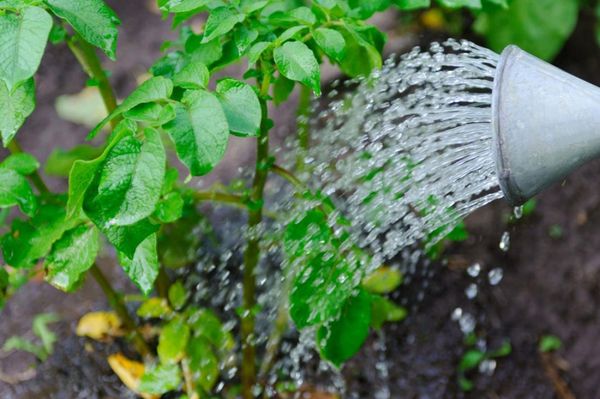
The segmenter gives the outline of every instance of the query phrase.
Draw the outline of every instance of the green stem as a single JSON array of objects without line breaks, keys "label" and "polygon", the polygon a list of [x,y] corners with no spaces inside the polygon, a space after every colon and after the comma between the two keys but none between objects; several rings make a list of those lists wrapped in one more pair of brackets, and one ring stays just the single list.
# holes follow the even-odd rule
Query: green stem
[{"label": "green stem", "polygon": [[131,317],[122,299],[119,295],[113,288],[98,266],[95,263],[90,269],[91,274],[101,288],[108,300],[110,305],[115,311],[123,323],[127,330],[131,331],[134,345],[140,354],[145,357],[150,354],[150,350],[147,344],[137,329],[136,323]]},{"label": "green stem", "polygon": [[247,208],[246,203],[243,197],[232,194],[225,193],[213,192],[209,191],[205,192],[198,191],[193,193],[194,199],[197,201],[205,201],[218,202],[232,205],[240,207]]},{"label": "green stem", "polygon": [[248,228],[249,237],[244,256],[243,279],[242,283],[243,291],[243,309],[241,321],[242,363],[241,367],[242,395],[243,399],[250,399],[254,398],[253,388],[256,383],[256,349],[254,344],[255,324],[256,286],[255,270],[258,264],[260,256],[260,234],[256,231],[263,218],[263,201],[264,189],[269,171],[269,138],[270,122],[268,118],[268,107],[266,101],[270,83],[270,72],[263,70],[263,78],[260,83],[262,119],[260,135],[257,140],[257,157],[255,167],[255,172],[249,201],[255,205],[249,209]]},{"label": "green stem", "polygon": [[154,284],[156,291],[157,295],[162,298],[168,298],[168,293],[171,283],[168,275],[162,263],[159,268],[158,274]]},{"label": "green stem", "polygon": [[[42,194],[49,193],[49,190],[38,171],[37,170],[29,176],[31,182],[38,190]],[[18,154],[23,152],[21,147],[16,138],[9,143],[7,147],[11,154]]]},{"label": "green stem", "polygon": [[311,99],[312,98],[311,89],[301,84],[300,89],[299,100],[297,114],[297,121],[298,135],[299,149],[296,161],[296,169],[301,172],[304,171],[306,164],[305,160],[310,146],[310,128],[309,123]]},{"label": "green stem", "polygon": [[[117,106],[117,100],[113,89],[98,57],[95,48],[88,43],[77,34],[67,39],[67,44],[84,70],[90,78],[96,80],[99,90],[108,113],[111,113]],[[113,128],[119,122],[119,118],[116,118],[111,121]]]}]

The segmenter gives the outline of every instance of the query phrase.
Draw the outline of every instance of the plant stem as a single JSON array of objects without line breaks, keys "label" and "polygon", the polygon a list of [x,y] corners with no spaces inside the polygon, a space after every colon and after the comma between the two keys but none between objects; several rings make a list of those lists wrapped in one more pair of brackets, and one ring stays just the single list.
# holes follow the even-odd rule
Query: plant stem
[{"label": "plant stem", "polygon": [[310,143],[310,128],[309,123],[311,99],[311,89],[304,85],[300,85],[300,90],[298,107],[297,112],[297,119],[298,137],[299,149],[296,160],[296,169],[301,172],[305,170],[306,162],[305,162]]},{"label": "plant stem", "polygon": [[144,357],[150,355],[150,349],[141,335],[137,330],[136,323],[131,317],[122,299],[117,292],[113,289],[108,280],[97,265],[95,264],[90,268],[90,272],[104,293],[108,300],[110,305],[115,311],[124,324],[127,329],[132,332],[133,342],[140,354]]},{"label": "plant stem", "polygon": [[[67,43],[69,47],[84,70],[90,78],[96,80],[99,90],[108,113],[111,113],[117,106],[117,100],[113,89],[111,85],[94,48],[77,34],[68,38]],[[113,128],[118,122],[120,118],[116,118],[111,121]]]},{"label": "plant stem", "polygon": [[[38,189],[41,194],[49,193],[49,190],[38,171],[37,170],[29,176],[31,183]],[[23,152],[21,147],[15,137],[8,145],[7,147],[11,154],[18,154]]]},{"label": "plant stem", "polygon": [[246,208],[245,201],[243,197],[232,194],[215,192],[202,192],[198,191],[193,193],[194,199],[198,201],[207,201],[224,203],[242,207]]},{"label": "plant stem", "polygon": [[171,285],[170,280],[162,263],[159,268],[158,274],[154,284],[156,292],[159,297],[167,299],[168,297],[168,293],[170,285]]},{"label": "plant stem", "polygon": [[264,188],[269,172],[269,139],[270,121],[268,117],[268,107],[266,101],[270,83],[270,74],[263,69],[263,78],[259,85],[261,89],[261,101],[262,118],[260,135],[257,140],[257,157],[255,167],[255,173],[250,196],[250,200],[253,205],[249,210],[248,227],[249,238],[244,256],[243,279],[242,283],[243,291],[243,310],[241,321],[242,363],[241,367],[242,395],[243,399],[250,399],[254,398],[253,388],[256,382],[256,351],[254,343],[256,292],[256,281],[255,270],[260,257],[260,233],[256,231],[262,221]]}]

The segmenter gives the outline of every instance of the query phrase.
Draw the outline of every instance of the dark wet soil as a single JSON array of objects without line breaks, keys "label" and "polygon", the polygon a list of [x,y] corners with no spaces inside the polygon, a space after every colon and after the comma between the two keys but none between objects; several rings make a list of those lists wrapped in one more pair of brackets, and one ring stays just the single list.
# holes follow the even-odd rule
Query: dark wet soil
[{"label": "dark wet soil", "polygon": [[[561,337],[563,345],[550,364],[578,399],[600,398],[600,194],[600,160],[587,165],[564,181],[540,195],[535,212],[518,223],[507,225],[506,217],[512,210],[501,201],[478,211],[467,220],[470,240],[448,249],[449,263],[430,266],[431,276],[420,278],[397,295],[410,301],[411,313],[406,322],[386,326],[379,339],[373,335],[365,349],[343,369],[349,386],[361,398],[371,398],[383,384],[388,384],[392,398],[558,398],[555,379],[547,374],[548,361],[543,361],[537,349],[539,338],[546,333]],[[94,282],[90,281],[77,293],[68,297],[40,282],[31,282],[15,296],[1,315],[0,342],[12,335],[28,334],[32,317],[39,312],[53,311],[61,315],[62,321],[55,325],[61,336],[54,353],[47,362],[39,366],[34,379],[15,385],[0,382],[0,397],[4,399],[55,398],[124,398],[128,395],[105,363],[106,355],[120,348],[86,343],[74,335],[75,321],[86,312],[106,308],[106,303]],[[57,118],[52,101],[57,95],[81,91],[85,78],[65,47],[48,48],[38,79],[38,108],[20,134],[24,147],[43,160],[57,143],[66,148],[81,142],[86,130]],[[133,87],[136,76],[144,72],[158,55],[161,41],[169,36],[168,24],[149,11],[145,0],[117,1],[109,1],[124,21],[120,43],[119,62],[110,66],[118,92],[123,96]],[[457,306],[477,316],[477,335],[484,337],[492,348],[508,337],[513,347],[510,355],[499,360],[494,376],[470,375],[475,384],[473,392],[463,393],[457,385],[456,367],[465,349],[463,335],[450,315]],[[556,61],[557,65],[586,80],[600,85],[600,51],[593,39],[593,17],[585,14],[576,33]],[[476,261],[483,266],[483,275],[492,268],[503,267],[504,277],[499,286],[491,287],[482,281],[477,299],[468,301],[463,291],[473,280],[464,269]],[[0,370],[6,374],[20,374],[35,359],[19,354],[0,358]],[[229,161],[216,174],[225,177],[233,162],[246,159],[245,146],[237,141],[229,155]],[[383,339],[389,374],[386,378],[375,366],[381,359],[382,350],[377,348]],[[511,246],[507,254],[499,250],[498,244],[505,229],[511,233]],[[104,266],[119,282],[120,289],[130,288],[122,273]],[[277,114],[280,121],[291,121],[292,110],[286,108]],[[553,239],[549,232],[560,226],[561,236]],[[65,183],[53,179],[53,187],[58,188]]]}]

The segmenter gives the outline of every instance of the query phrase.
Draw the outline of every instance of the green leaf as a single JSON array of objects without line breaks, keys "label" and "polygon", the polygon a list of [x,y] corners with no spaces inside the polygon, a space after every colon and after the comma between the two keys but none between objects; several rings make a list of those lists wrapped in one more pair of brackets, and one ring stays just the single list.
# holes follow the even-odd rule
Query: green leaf
[{"label": "green leaf", "polygon": [[540,340],[539,347],[539,351],[544,353],[553,352],[558,350],[562,347],[562,343],[561,339],[554,335],[544,335]]},{"label": "green leaf", "polygon": [[185,304],[189,296],[189,294],[182,282],[178,280],[169,287],[168,295],[170,304],[177,310],[180,310]]},{"label": "green leaf", "polygon": [[393,291],[401,285],[403,278],[402,274],[399,270],[386,266],[382,266],[365,278],[362,284],[365,289],[369,292],[377,294],[385,294]]},{"label": "green leaf", "polygon": [[404,10],[412,10],[431,7],[430,6],[431,4],[431,0],[393,0],[393,2],[399,9]]},{"label": "green leaf", "polygon": [[172,310],[169,305],[166,299],[162,298],[154,297],[147,300],[138,308],[137,313],[138,316],[144,318],[167,318],[172,314]]},{"label": "green leaf", "polygon": [[11,169],[24,176],[34,173],[38,169],[40,165],[36,158],[32,155],[27,153],[17,153],[9,156],[3,161],[0,164],[0,168],[4,168]]},{"label": "green leaf", "polygon": [[461,359],[458,367],[459,371],[467,371],[473,369],[479,365],[485,358],[485,353],[478,350],[473,349],[466,352]]},{"label": "green leaf", "polygon": [[386,298],[379,295],[372,295],[372,305],[371,309],[372,311],[371,326],[379,331],[385,322],[396,322],[404,320],[407,316],[408,312],[404,307],[398,306]]},{"label": "green leaf", "polygon": [[217,381],[219,374],[219,361],[207,340],[201,337],[196,337],[189,341],[188,349],[187,350],[189,358],[189,365],[197,385],[201,386],[205,391],[210,392]]},{"label": "green leaf", "polygon": [[11,141],[25,121],[28,116],[32,113],[35,107],[35,82],[32,78],[18,84],[11,92],[4,82],[0,80],[0,107],[3,115],[0,121],[0,132],[5,148]]},{"label": "green leaf", "polygon": [[185,106],[176,106],[176,118],[162,127],[169,134],[175,143],[177,154],[179,158],[189,169],[192,176],[199,176],[207,174],[218,164],[225,154],[229,138],[229,127],[226,116],[219,101],[215,95],[205,91],[199,90],[187,92],[183,101]]},{"label": "green leaf", "polygon": [[162,364],[174,364],[180,361],[184,357],[189,338],[190,338],[190,328],[181,317],[176,317],[164,326],[160,334],[157,352]]},{"label": "green leaf", "polygon": [[170,192],[163,197],[157,204],[153,216],[154,217],[163,224],[170,223],[177,221],[182,216],[184,204],[184,200],[180,192]]},{"label": "green leaf", "polygon": [[6,340],[2,348],[3,351],[7,352],[11,351],[16,350],[27,352],[32,354],[37,357],[40,361],[44,361],[48,358],[48,354],[41,345],[37,345],[21,337],[17,336],[12,336]]},{"label": "green leaf", "polygon": [[4,80],[9,91],[13,90],[19,83],[32,77],[38,69],[52,25],[52,18],[44,9],[37,7],[26,7],[20,14],[6,13],[0,15],[0,71],[0,79]]},{"label": "green leaf", "polygon": [[296,41],[289,41],[274,50],[274,60],[281,74],[290,79],[301,83],[309,87],[314,91],[316,95],[320,95],[320,70],[319,65],[313,53],[304,43]]},{"label": "green leaf", "polygon": [[173,13],[183,13],[196,10],[207,5],[211,0],[168,0],[162,2],[163,4],[159,1],[159,6],[160,10]]},{"label": "green leaf", "polygon": [[298,22],[306,25],[311,26],[315,24],[317,20],[315,14],[307,7],[303,6],[294,9],[289,12],[289,15]]},{"label": "green leaf", "polygon": [[54,344],[57,338],[55,333],[48,328],[48,324],[54,323],[60,320],[57,314],[51,313],[43,313],[35,316],[32,323],[32,329],[34,333],[42,342],[43,347],[46,353],[49,354],[53,353]]},{"label": "green leaf", "polygon": [[148,219],[144,219],[134,224],[127,226],[114,226],[106,227],[101,230],[106,236],[110,243],[119,251],[131,259],[133,259],[138,246],[149,236],[154,233],[159,229],[159,225],[153,224]]},{"label": "green leaf", "polygon": [[317,332],[317,343],[321,353],[322,357],[330,361],[338,367],[344,362],[358,352],[368,335],[371,318],[371,302],[370,295],[363,290],[360,290],[357,295],[348,298],[345,302],[338,318],[327,324],[319,328]]},{"label": "green leaf", "polygon": [[130,135],[124,137],[112,147],[98,171],[97,182],[92,189],[87,191],[84,203],[84,211],[96,225],[103,229],[114,226],[127,226],[142,220],[152,214],[159,199],[165,173],[166,159],[165,151],[159,134],[155,129],[145,128],[145,139],[142,143],[136,138]]},{"label": "green leaf", "polygon": [[206,43],[231,31],[237,23],[244,22],[245,16],[239,13],[233,9],[228,7],[220,7],[211,11],[206,22],[202,43]]},{"label": "green leaf", "polygon": [[197,89],[206,88],[209,82],[210,74],[205,64],[199,61],[196,61],[189,64],[173,76],[173,82],[175,86],[181,87],[187,89]]},{"label": "green leaf", "polygon": [[145,295],[149,295],[153,288],[154,282],[158,274],[159,267],[157,251],[157,238],[155,234],[151,234],[138,245],[131,260],[127,255],[119,253],[119,261],[125,272],[136,285]]},{"label": "green leaf", "polygon": [[279,105],[285,102],[293,91],[295,86],[295,82],[289,79],[282,75],[279,75],[274,84],[273,91],[273,100],[275,105]]},{"label": "green leaf", "polygon": [[341,27],[339,31],[344,38],[346,45],[346,52],[339,62],[342,71],[352,77],[359,76],[368,76],[375,69],[381,68],[382,62],[381,55],[377,48],[363,37],[355,28],[346,26],[347,27]]},{"label": "green leaf", "polygon": [[220,351],[229,351],[233,349],[235,345],[235,342],[230,332],[225,330],[220,320],[211,310],[205,309],[199,309],[192,307],[189,312],[188,322],[191,328],[194,337],[203,337],[213,346]]},{"label": "green leaf", "polygon": [[485,37],[489,46],[496,52],[501,52],[508,44],[516,44],[524,50],[546,60],[551,60],[556,56],[572,33],[576,25],[579,9],[579,0],[566,0],[562,1],[546,0],[513,0],[508,9],[497,8],[481,13],[475,22],[474,29]]},{"label": "green leaf", "polygon": [[271,46],[271,42],[257,42],[249,49],[247,54],[248,58],[248,61],[250,65],[254,64],[257,62],[264,51]]},{"label": "green leaf", "polygon": [[94,227],[90,227],[81,225],[64,233],[60,240],[55,242],[50,253],[47,257],[44,264],[47,271],[46,280],[54,286],[64,291],[70,292],[79,286],[85,273],[94,263],[100,247],[98,230]]},{"label": "green leaf", "polygon": [[173,84],[171,80],[161,76],[157,76],[149,79],[144,82],[131,93],[120,105],[88,134],[87,139],[90,140],[101,130],[104,125],[119,115],[141,104],[168,99],[171,95],[173,90]]},{"label": "green leaf", "polygon": [[276,45],[279,45],[294,37],[300,32],[305,30],[309,28],[306,26],[295,26],[290,28],[289,28],[282,33],[277,39],[276,41]]},{"label": "green leaf", "polygon": [[138,122],[142,122],[154,127],[158,127],[174,119],[175,117],[175,113],[174,106],[171,104],[161,105],[157,103],[143,103],[127,111],[123,114],[125,118]]},{"label": "green leaf", "polygon": [[338,62],[345,56],[345,46],[346,44],[343,36],[338,32],[332,29],[323,28],[319,28],[314,31],[313,37],[319,47],[332,61]]},{"label": "green leaf", "polygon": [[244,54],[246,51],[257,38],[259,33],[253,29],[248,29],[245,25],[240,25],[234,32],[234,41],[239,55]]},{"label": "green leaf", "polygon": [[42,204],[35,215],[30,221],[26,222],[20,219],[14,219],[12,223],[11,231],[2,237],[2,248],[5,262],[14,267],[21,268],[31,267],[39,259],[47,255],[56,241],[60,239],[65,231],[74,227],[80,222],[76,219],[66,220],[65,210],[63,206],[50,204]]},{"label": "green leaf", "polygon": [[138,388],[139,391],[145,393],[160,395],[177,389],[181,383],[182,377],[180,367],[176,364],[169,365],[160,365],[147,368],[140,380],[140,384]]},{"label": "green leaf", "polygon": [[116,14],[103,0],[44,0],[54,14],[68,22],[74,29],[78,33],[88,42],[104,51],[110,59],[115,60],[118,32],[117,26],[120,25],[120,21]]},{"label": "green leaf", "polygon": [[441,5],[445,7],[452,8],[458,8],[465,7],[475,9],[481,9],[482,5],[480,0],[437,0],[437,2]]},{"label": "green leaf", "polygon": [[12,207],[18,205],[22,212],[28,215],[32,216],[35,212],[37,208],[37,200],[29,184],[24,176],[12,169],[4,168],[0,168],[0,208]]},{"label": "green leaf", "polygon": [[218,82],[216,89],[217,96],[227,119],[230,131],[234,134],[242,137],[259,136],[262,114],[260,102],[254,90],[246,83],[233,79],[225,79]]}]

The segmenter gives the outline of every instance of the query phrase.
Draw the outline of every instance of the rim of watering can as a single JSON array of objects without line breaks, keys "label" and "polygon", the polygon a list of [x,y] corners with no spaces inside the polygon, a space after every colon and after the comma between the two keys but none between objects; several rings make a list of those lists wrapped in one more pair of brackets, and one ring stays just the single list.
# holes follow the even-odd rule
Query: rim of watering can
[{"label": "rim of watering can", "polygon": [[492,140],[495,157],[496,170],[500,186],[507,201],[512,205],[519,205],[523,203],[527,200],[522,194],[522,192],[512,179],[510,166],[508,158],[504,156],[504,137],[500,123],[500,116],[501,112],[503,75],[510,62],[514,60],[522,51],[517,45],[508,45],[501,54],[494,79],[492,98],[492,126],[493,138]]}]

